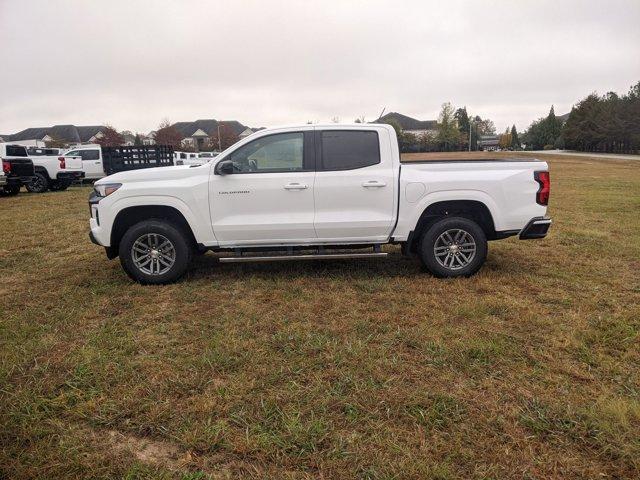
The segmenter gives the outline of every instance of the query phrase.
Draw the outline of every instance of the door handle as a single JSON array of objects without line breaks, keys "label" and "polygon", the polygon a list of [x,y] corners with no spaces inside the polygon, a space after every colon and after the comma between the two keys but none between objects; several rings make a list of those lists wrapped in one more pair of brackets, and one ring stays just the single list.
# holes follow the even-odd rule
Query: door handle
[{"label": "door handle", "polygon": [[290,183],[285,185],[284,184],[284,188],[288,190],[300,190],[307,189],[308,187],[308,185],[299,183]]},{"label": "door handle", "polygon": [[385,187],[387,183],[380,181],[369,181],[362,183],[362,187],[369,188],[376,188]]}]

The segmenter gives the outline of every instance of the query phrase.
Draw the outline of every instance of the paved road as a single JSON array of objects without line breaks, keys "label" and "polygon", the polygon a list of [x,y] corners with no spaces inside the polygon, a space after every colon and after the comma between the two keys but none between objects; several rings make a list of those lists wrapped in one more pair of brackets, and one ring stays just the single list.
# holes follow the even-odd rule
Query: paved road
[{"label": "paved road", "polygon": [[544,150],[542,151],[531,151],[534,153],[543,154],[563,155],[572,156],[579,156],[590,157],[600,159],[630,160],[640,160],[640,155],[617,154],[605,153],[598,153],[580,152],[561,150]]}]

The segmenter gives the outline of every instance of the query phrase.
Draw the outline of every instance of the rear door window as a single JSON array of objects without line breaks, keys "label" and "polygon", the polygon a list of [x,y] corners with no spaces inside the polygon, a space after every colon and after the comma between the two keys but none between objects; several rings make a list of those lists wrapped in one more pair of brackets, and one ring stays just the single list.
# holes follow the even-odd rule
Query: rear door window
[{"label": "rear door window", "polygon": [[380,153],[378,133],[373,131],[335,130],[331,131],[321,131],[319,135],[319,152],[320,162],[319,169],[327,171],[344,170],[356,169],[375,165],[380,163]]},{"label": "rear door window", "polygon": [[80,153],[83,161],[84,160],[99,160],[99,151],[96,149],[93,149],[89,150],[81,150]]}]

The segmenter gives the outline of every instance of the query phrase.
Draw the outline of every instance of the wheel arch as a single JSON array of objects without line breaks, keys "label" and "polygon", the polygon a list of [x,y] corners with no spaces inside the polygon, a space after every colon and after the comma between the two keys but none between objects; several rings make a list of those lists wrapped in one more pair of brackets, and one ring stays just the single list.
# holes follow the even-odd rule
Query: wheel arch
[{"label": "wheel arch", "polygon": [[155,219],[168,222],[179,228],[187,237],[191,241],[193,245],[197,245],[194,233],[189,223],[181,211],[175,207],[167,205],[138,205],[126,207],[118,212],[112,224],[110,242],[110,249],[114,252],[118,252],[119,244],[125,232],[132,226],[142,221]]},{"label": "wheel arch", "polygon": [[489,208],[484,202],[477,200],[442,200],[431,203],[424,209],[417,222],[414,229],[410,232],[407,242],[410,252],[415,253],[417,249],[418,242],[423,232],[436,221],[442,218],[449,217],[461,217],[466,218],[475,222],[482,228],[488,240],[496,239],[497,237],[494,220],[493,216]]},{"label": "wheel arch", "polygon": [[47,169],[43,166],[39,165],[35,165],[37,166],[34,166],[34,172],[44,174],[45,177],[49,180],[51,180],[51,178],[49,174]]}]

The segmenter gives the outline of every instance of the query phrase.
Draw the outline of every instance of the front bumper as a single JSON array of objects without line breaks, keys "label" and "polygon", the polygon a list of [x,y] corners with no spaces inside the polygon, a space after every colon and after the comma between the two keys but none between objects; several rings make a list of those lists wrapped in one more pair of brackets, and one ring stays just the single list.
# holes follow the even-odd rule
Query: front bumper
[{"label": "front bumper", "polygon": [[90,241],[94,244],[100,246],[102,246],[97,240],[94,235],[92,230],[91,232],[90,230],[89,235]]},{"label": "front bumper", "polygon": [[535,217],[529,221],[525,227],[520,231],[519,237],[521,240],[532,239],[540,239],[545,237],[552,223],[552,219],[547,217]]},{"label": "front bumper", "polygon": [[98,196],[93,190],[89,197],[89,202],[90,218],[89,222],[90,226],[90,238],[93,243],[100,246],[108,247],[110,240],[110,231],[101,225],[100,210],[99,206],[100,202],[103,198]]}]

